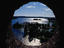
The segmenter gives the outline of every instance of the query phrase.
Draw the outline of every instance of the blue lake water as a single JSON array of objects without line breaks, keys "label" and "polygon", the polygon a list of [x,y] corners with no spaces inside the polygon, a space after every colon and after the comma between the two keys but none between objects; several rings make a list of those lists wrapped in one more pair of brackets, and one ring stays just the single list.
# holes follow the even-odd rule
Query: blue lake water
[{"label": "blue lake water", "polygon": [[[17,39],[23,39],[22,38],[24,36],[24,32],[19,31],[21,30],[15,29],[12,28],[12,32],[14,33],[15,37],[17,37]],[[19,37],[20,37],[20,38],[19,38]]]}]

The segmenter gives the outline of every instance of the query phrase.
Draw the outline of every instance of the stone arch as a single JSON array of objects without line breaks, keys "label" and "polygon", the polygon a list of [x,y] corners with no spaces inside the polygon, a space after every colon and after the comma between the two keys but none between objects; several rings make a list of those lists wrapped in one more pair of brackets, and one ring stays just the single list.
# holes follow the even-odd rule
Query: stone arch
[{"label": "stone arch", "polygon": [[[44,0],[46,1],[42,0],[44,1],[38,0],[34,0],[36,1],[32,0],[22,1],[18,0],[20,1],[16,1],[16,2],[10,9],[9,7],[10,12],[9,16],[10,14],[9,21],[9,26],[11,21],[11,20],[13,16],[15,10],[16,10],[21,6],[28,3],[28,2],[32,2],[32,1],[36,2],[40,2],[45,4],[46,5],[51,9],[52,9],[55,15],[56,19],[57,19],[56,9],[55,2],[56,1],[52,1]],[[14,7],[13,8],[13,6],[14,6]]]}]

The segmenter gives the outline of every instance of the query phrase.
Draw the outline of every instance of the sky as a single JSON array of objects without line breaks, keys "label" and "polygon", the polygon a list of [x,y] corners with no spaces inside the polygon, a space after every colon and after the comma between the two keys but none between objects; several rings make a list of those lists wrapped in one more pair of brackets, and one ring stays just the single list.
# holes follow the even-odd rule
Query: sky
[{"label": "sky", "polygon": [[31,16],[34,17],[32,16],[43,17],[55,17],[54,13],[53,12],[49,7],[42,3],[38,2],[30,2],[26,4],[25,4],[18,9],[16,10],[15,11],[13,16]]}]

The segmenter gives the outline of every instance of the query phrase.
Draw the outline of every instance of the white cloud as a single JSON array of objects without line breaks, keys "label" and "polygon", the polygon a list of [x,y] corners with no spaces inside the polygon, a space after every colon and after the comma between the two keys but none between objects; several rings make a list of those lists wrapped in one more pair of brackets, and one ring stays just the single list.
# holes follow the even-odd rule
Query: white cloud
[{"label": "white cloud", "polygon": [[46,8],[45,11],[50,11],[50,9],[48,8]]},{"label": "white cloud", "polygon": [[40,5],[47,6],[44,4],[40,3]]},{"label": "white cloud", "polygon": [[34,6],[30,5],[32,6],[27,6],[27,8],[36,8],[36,6]]}]

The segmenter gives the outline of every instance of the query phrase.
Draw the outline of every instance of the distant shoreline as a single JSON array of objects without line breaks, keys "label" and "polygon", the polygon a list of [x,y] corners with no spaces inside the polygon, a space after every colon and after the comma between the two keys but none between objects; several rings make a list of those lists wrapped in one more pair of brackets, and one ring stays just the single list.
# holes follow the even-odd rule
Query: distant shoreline
[{"label": "distant shoreline", "polygon": [[39,17],[35,16],[13,16],[13,18],[56,18],[54,17],[45,17],[37,16]]}]

